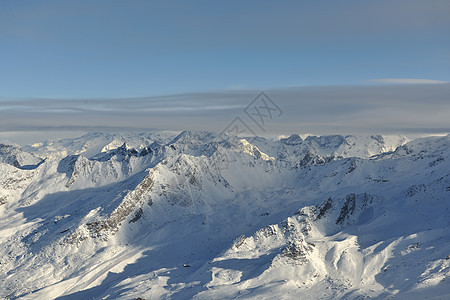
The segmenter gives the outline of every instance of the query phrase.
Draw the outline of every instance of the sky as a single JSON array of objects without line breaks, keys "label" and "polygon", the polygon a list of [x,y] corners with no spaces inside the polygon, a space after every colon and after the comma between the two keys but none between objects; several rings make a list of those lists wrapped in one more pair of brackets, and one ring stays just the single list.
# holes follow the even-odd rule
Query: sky
[{"label": "sky", "polygon": [[[106,127],[203,129],[224,127],[227,123],[216,124],[216,120],[224,121],[238,116],[260,91],[272,92],[278,102],[283,103],[297,114],[309,105],[312,113],[322,104],[322,111],[308,125],[284,114],[284,125],[273,125],[272,131],[312,130],[323,132],[368,130],[407,131],[416,128],[420,131],[447,131],[450,125],[444,118],[432,116],[432,109],[439,116],[448,112],[444,98],[449,95],[447,86],[450,79],[450,0],[311,1],[148,1],[82,0],[64,1],[34,0],[15,1],[0,0],[0,133],[51,128],[87,129]],[[362,120],[381,118],[384,122],[381,126],[366,124],[330,124],[319,118],[333,116],[339,120],[345,118],[340,107],[372,107]],[[408,106],[415,91],[421,96],[426,91],[438,98],[421,98],[432,104],[429,115],[424,115],[422,105]],[[386,111],[383,119],[377,104],[389,102],[397,109]],[[403,116],[401,125],[391,111],[401,112],[399,107],[405,107],[410,120]],[[199,114],[208,114],[212,120],[199,118],[194,109],[200,109]],[[385,93],[394,87],[397,99]],[[326,108],[323,104],[328,101],[334,104]],[[91,118],[83,117],[87,110]]]}]

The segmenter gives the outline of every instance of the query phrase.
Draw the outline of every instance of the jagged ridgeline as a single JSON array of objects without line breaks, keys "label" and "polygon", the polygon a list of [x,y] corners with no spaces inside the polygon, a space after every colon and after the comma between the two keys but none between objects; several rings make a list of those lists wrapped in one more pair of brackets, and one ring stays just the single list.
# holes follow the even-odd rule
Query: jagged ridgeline
[{"label": "jagged ridgeline", "polygon": [[115,134],[93,133],[78,138],[49,141],[23,147],[0,145],[0,296],[15,299],[52,299],[105,298],[118,299],[197,298],[202,299],[280,297],[330,298],[443,297],[450,294],[449,276],[450,272],[450,136],[409,140],[401,136],[292,136],[276,139],[253,137],[243,138],[207,132],[160,132],[136,134]]}]

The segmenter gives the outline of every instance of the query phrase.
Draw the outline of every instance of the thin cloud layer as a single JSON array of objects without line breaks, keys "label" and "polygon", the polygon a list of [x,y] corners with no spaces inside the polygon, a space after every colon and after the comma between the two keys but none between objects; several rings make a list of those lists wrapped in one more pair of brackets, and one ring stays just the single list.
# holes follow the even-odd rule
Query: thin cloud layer
[{"label": "thin cloud layer", "polygon": [[267,117],[267,111],[260,107],[261,113],[266,113],[264,127],[260,127],[244,111],[259,92],[250,90],[182,94],[157,97],[118,99],[40,99],[4,100],[0,101],[0,132],[55,131],[109,131],[158,129],[175,130],[202,130],[223,131],[236,116],[258,135],[300,133],[331,134],[398,133],[398,134],[437,133],[450,132],[450,84],[444,84],[348,86],[288,88],[270,89],[266,91],[270,98],[284,112],[279,116]]},{"label": "thin cloud layer", "polygon": [[401,84],[440,84],[449,83],[446,81],[427,79],[423,79],[403,78],[383,78],[379,79],[373,79],[369,81],[382,83]]}]

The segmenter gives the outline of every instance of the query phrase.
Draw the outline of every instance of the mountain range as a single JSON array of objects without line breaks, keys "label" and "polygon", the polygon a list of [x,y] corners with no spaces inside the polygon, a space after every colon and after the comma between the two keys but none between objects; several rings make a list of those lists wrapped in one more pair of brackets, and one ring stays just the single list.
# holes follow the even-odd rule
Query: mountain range
[{"label": "mountain range", "polygon": [[182,132],[156,131],[138,134],[90,133],[78,138],[47,141],[26,146],[0,145],[0,296],[9,299],[248,299],[425,299],[445,299],[450,297],[450,136],[415,138],[381,135],[357,136],[352,135],[304,136],[296,134],[284,138],[240,137],[208,132]]}]

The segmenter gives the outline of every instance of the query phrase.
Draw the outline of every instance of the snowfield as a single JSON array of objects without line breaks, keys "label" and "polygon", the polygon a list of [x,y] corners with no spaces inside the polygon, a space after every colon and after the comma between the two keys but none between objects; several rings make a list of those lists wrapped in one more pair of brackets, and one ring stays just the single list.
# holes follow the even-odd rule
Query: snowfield
[{"label": "snowfield", "polygon": [[119,134],[91,133],[79,138],[48,141],[23,147],[0,145],[0,296],[9,299],[362,299],[450,299],[450,136],[410,139],[400,136],[310,136],[304,139],[298,135],[276,140],[254,137],[242,138],[206,132],[151,132],[140,134]]}]

